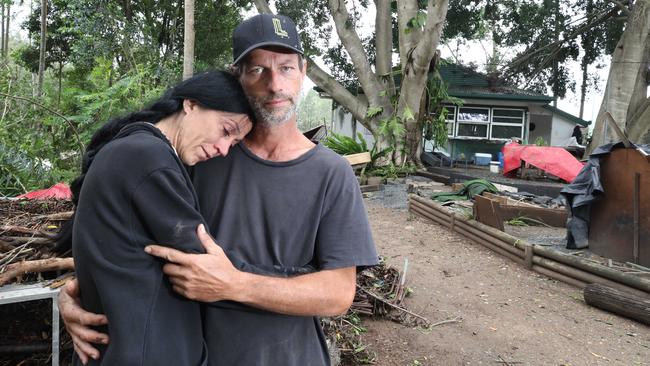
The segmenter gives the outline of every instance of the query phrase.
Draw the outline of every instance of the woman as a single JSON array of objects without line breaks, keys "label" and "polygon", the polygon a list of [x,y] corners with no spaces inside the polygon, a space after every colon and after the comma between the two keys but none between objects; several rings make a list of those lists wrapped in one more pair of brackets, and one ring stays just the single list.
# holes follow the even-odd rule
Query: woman
[{"label": "woman", "polygon": [[[84,309],[107,315],[108,326],[100,331],[108,333],[111,339],[109,345],[100,347],[101,357],[97,360],[90,360],[91,364],[114,365],[200,365],[208,363],[203,343],[200,305],[175,294],[162,272],[162,263],[144,252],[143,247],[156,242],[188,252],[204,252],[196,234],[196,227],[202,222],[195,192],[183,164],[190,166],[213,157],[227,155],[230,146],[240,141],[252,127],[252,112],[236,79],[223,72],[207,72],[182,82],[149,107],[125,117],[110,121],[94,135],[83,160],[82,175],[73,182],[72,187],[76,209],[72,232],[72,248]],[[243,264],[232,262],[241,268]]]}]

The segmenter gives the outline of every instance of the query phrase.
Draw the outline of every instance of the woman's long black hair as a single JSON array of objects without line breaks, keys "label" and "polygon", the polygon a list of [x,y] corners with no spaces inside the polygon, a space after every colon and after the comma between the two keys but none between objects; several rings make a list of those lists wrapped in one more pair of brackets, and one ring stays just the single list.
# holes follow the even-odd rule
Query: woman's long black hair
[{"label": "woman's long black hair", "polygon": [[[184,99],[192,100],[205,108],[234,113],[248,114],[251,121],[254,121],[254,114],[239,83],[235,77],[225,71],[208,71],[194,76],[167,90],[162,97],[146,108],[123,117],[112,119],[105,124],[93,135],[82,159],[81,174],[71,183],[72,199],[75,206],[77,206],[81,189],[87,172],[98,152],[118,134],[121,129],[130,124],[138,122],[146,122],[155,123],[182,110]],[[73,217],[63,225],[57,236],[54,251],[61,254],[70,251],[72,244]]]}]

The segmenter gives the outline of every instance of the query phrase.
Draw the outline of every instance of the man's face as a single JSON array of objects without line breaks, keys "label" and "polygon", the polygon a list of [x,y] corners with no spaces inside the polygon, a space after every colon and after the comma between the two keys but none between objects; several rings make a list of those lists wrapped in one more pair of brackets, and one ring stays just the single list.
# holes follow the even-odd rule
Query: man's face
[{"label": "man's face", "polygon": [[240,80],[242,86],[260,122],[269,127],[280,125],[288,121],[296,115],[300,93],[306,69],[305,65],[299,66],[300,59],[298,54],[289,52],[282,48],[272,48],[266,49],[258,48],[251,52],[242,66]]}]

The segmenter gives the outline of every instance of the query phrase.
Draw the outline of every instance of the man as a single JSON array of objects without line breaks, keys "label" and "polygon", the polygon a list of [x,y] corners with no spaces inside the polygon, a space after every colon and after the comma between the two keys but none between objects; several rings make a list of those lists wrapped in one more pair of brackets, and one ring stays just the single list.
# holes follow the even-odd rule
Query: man
[{"label": "man", "polygon": [[[297,102],[307,70],[295,25],[287,17],[264,14],[247,19],[235,29],[233,36],[234,69],[257,115],[257,124],[241,145],[233,147],[227,158],[211,160],[195,167],[194,180],[203,214],[220,247],[199,227],[198,233],[208,254],[187,254],[159,246],[147,246],[147,251],[168,261],[164,268],[175,290],[187,298],[207,303],[204,321],[204,334],[208,348],[210,365],[326,365],[330,363],[323,333],[316,316],[329,316],[344,313],[350,307],[355,291],[356,267],[377,264],[377,258],[358,184],[347,162],[329,150],[306,139],[297,128]],[[80,310],[73,302],[77,293],[74,282],[60,296],[61,312],[82,361],[88,356],[99,356],[91,344],[108,342],[108,337],[85,326],[106,323],[105,317]],[[291,272],[298,268],[314,267],[313,273],[285,278],[263,276],[241,272],[233,267],[221,247],[251,264],[278,268]]]}]

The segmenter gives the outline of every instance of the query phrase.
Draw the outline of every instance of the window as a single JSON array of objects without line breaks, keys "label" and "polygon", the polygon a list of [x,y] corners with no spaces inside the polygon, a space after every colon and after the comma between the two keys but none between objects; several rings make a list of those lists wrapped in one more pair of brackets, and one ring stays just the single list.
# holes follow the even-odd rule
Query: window
[{"label": "window", "polygon": [[458,111],[456,131],[456,136],[459,137],[473,139],[484,139],[488,138],[488,129],[490,121],[490,108],[472,107],[461,107]]},{"label": "window", "polygon": [[524,128],[524,116],[525,118],[524,110],[520,109],[494,108],[492,110],[492,124],[491,128],[490,139],[499,140],[506,140],[514,137],[519,138],[523,138]]},{"label": "window", "polygon": [[[524,135],[525,119],[525,109],[517,108],[493,107],[495,108],[473,106],[459,107],[451,105],[443,105],[447,111],[446,122],[448,138],[471,139],[507,140],[514,137],[522,139]],[[531,130],[535,129],[534,124],[530,125]]]}]

